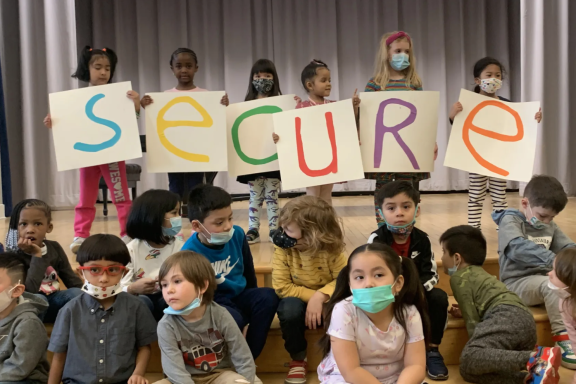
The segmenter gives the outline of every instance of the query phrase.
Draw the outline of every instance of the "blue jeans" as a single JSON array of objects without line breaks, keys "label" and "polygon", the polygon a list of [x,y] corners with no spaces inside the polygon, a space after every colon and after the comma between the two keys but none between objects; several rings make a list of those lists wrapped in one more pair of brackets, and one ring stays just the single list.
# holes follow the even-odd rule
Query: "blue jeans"
[{"label": "blue jeans", "polygon": [[266,342],[268,332],[278,307],[279,300],[275,292],[272,288],[251,288],[245,290],[237,296],[231,299],[220,295],[215,298],[216,303],[226,308],[232,316],[242,331],[246,325],[250,324],[246,338],[247,343],[255,360],[262,351]]},{"label": "blue jeans", "polygon": [[69,288],[69,289],[58,291],[48,295],[41,293],[35,295],[39,297],[44,300],[48,303],[49,307],[45,312],[39,314],[39,318],[45,323],[54,323],[56,319],[58,313],[60,309],[66,305],[69,301],[82,294],[81,289],[77,288]]},{"label": "blue jeans", "polygon": [[163,310],[168,307],[164,299],[161,291],[152,294],[146,295],[138,295],[139,299],[148,307],[156,320],[159,321],[164,316]]}]

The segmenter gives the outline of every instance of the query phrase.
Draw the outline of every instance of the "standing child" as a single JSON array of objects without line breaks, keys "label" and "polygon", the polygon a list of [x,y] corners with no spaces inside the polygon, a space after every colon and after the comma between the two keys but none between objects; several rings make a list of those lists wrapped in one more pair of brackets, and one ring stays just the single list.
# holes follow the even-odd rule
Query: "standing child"
[{"label": "standing child", "polygon": [[158,276],[161,265],[169,256],[181,250],[184,243],[181,237],[176,236],[180,233],[182,226],[182,219],[180,215],[180,199],[178,195],[172,192],[164,190],[148,190],[134,200],[127,222],[127,233],[133,239],[127,246],[132,260],[127,266],[127,272],[122,281],[124,291],[138,296],[150,309],[157,321],[162,318],[164,309],[167,305],[163,298],[158,282]]},{"label": "standing child", "polygon": [[279,224],[282,229],[274,234],[273,241],[276,246],[273,261],[272,282],[278,296],[281,300],[277,310],[286,350],[291,357],[290,369],[284,383],[291,384],[305,383],[307,370],[307,342],[305,336],[306,328],[315,329],[321,326],[324,305],[330,298],[334,291],[338,274],[346,264],[346,257],[343,253],[344,247],[344,240],[340,222],[333,207],[320,198],[312,196],[301,196],[287,203],[281,211]]},{"label": "standing child", "polygon": [[[218,384],[254,383],[256,367],[249,348],[240,330],[228,311],[213,301],[216,288],[216,282],[213,270],[208,260],[200,254],[188,251],[183,251],[170,256],[162,265],[159,276],[164,299],[170,306],[164,310],[166,314],[158,325],[158,335],[164,373],[168,378],[155,384],[168,384],[172,383],[185,384],[203,383]],[[197,359],[198,351],[203,351],[199,355],[212,356],[211,360]]]},{"label": "standing child", "polygon": [[[95,218],[96,212],[95,204],[98,196],[100,178],[103,177],[110,191],[115,191],[111,195],[117,210],[120,227],[120,235],[126,244],[131,240],[126,236],[126,221],[131,205],[126,174],[126,166],[124,161],[95,166],[80,168],[80,193],[79,204],[75,207],[74,230],[75,234],[74,240],[70,247],[73,253],[76,253],[81,244],[90,234],[91,226]],[[112,82],[117,60],[117,56],[110,48],[96,49],[86,46],[80,53],[77,70],[72,76],[93,86],[104,85]],[[127,92],[127,97],[133,100],[137,117],[139,117],[140,107],[139,94],[132,90]],[[44,124],[49,128],[53,127],[50,113],[44,120]],[[121,188],[115,188],[119,184]]]},{"label": "standing child", "polygon": [[[368,81],[364,92],[393,91],[422,91],[422,82],[416,70],[416,63],[413,42],[409,35],[401,30],[384,34],[380,42],[380,47],[376,57],[374,76]],[[379,190],[387,183],[396,180],[404,180],[413,183],[416,190],[419,190],[419,181],[430,178],[430,173],[366,173],[364,178],[369,179],[376,180],[374,196],[374,203],[376,220],[379,226],[385,225],[382,217],[380,217],[379,212],[380,207],[376,200]],[[437,158],[437,144],[434,153],[434,160]]]},{"label": "standing child", "polygon": [[453,316],[464,318],[469,338],[460,358],[460,372],[465,381],[473,383],[526,384],[537,384],[558,383],[559,378],[558,371],[561,359],[560,348],[534,347],[537,341],[535,321],[532,314],[519,297],[508,290],[504,284],[484,270],[482,266],[486,258],[486,241],[480,230],[469,226],[462,225],[447,230],[440,238],[443,253],[442,258],[444,271],[451,276],[450,282],[457,304],[452,306],[450,311]]},{"label": "standing child", "polygon": [[[468,224],[476,228],[481,228],[481,222],[483,203],[487,193],[488,181],[490,186],[489,190],[492,200],[493,211],[503,210],[507,208],[506,195],[506,180],[496,178],[473,173],[469,173],[469,180]],[[473,92],[489,97],[496,98],[502,101],[510,102],[510,100],[495,94],[501,87],[505,72],[503,65],[496,59],[489,57],[485,57],[476,62],[473,71],[476,85]],[[462,111],[462,106],[460,102],[456,102],[451,109],[449,117],[451,124],[458,113]],[[539,111],[535,114],[535,119],[540,123],[543,114]]]},{"label": "standing child", "polygon": [[[178,82],[177,86],[164,92],[205,92],[209,90],[197,87],[194,83],[194,77],[199,68],[198,64],[198,60],[195,52],[187,48],[179,48],[172,53],[170,60],[170,67]],[[179,195],[182,201],[186,195],[186,191],[191,191],[196,185],[204,183],[212,184],[217,172],[182,172],[180,173],[168,173],[169,185],[169,190]],[[141,100],[141,104],[143,108],[152,103],[153,99],[149,95],[145,95]],[[222,105],[228,106],[229,102],[227,94],[222,97],[221,102]]]},{"label": "standing child", "polygon": [[[21,254],[27,269],[27,276],[25,282],[26,291],[37,295],[48,303],[49,307],[46,312],[42,312],[39,317],[47,323],[53,323],[56,319],[58,313],[68,302],[81,294],[82,281],[74,272],[64,251],[58,242],[47,240],[46,235],[52,232],[53,226],[51,222],[51,209],[44,201],[33,199],[28,199],[20,202],[15,206],[10,219],[8,235],[6,239],[8,250]],[[60,278],[67,289],[60,289]]]},{"label": "standing child", "polygon": [[83,294],[68,303],[60,312],[52,332],[48,350],[54,352],[48,384],[73,383],[110,383],[149,384],[144,377],[150,356],[150,344],[157,340],[156,333],[156,323],[150,312],[139,299],[122,291],[121,279],[130,260],[130,255],[126,246],[119,238],[112,235],[98,234],[90,237],[84,241],[77,253],[77,261],[84,277]]},{"label": "standing child", "polygon": [[425,310],[426,302],[415,266],[411,259],[399,256],[387,245],[375,243],[363,245],[354,250],[338,277],[335,291],[325,310],[325,324],[328,330],[321,340],[324,358],[318,368],[318,376],[322,384],[352,383],[373,384],[392,384],[396,383],[419,384],[424,380],[426,373],[426,348],[428,337],[429,322]]},{"label": "standing child", "polygon": [[[308,100],[298,102],[296,109],[331,103],[336,100],[325,99],[330,95],[331,89],[331,82],[330,71],[327,65],[323,62],[319,60],[313,59],[303,70],[301,76],[302,84],[308,95]],[[333,184],[327,184],[325,185],[315,186],[306,188],[306,194],[312,196],[316,196],[321,198],[332,206],[332,194]],[[356,119],[358,118],[360,100],[355,90],[352,100]],[[273,138],[275,143],[280,139],[278,135],[273,134]]]}]

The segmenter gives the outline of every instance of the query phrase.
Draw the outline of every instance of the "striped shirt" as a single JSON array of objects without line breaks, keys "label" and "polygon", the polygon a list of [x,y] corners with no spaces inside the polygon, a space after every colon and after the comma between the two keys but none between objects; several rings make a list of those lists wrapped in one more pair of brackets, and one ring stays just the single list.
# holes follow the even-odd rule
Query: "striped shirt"
[{"label": "striped shirt", "polygon": [[379,85],[374,82],[372,77],[367,84],[364,92],[376,92],[384,90],[385,91],[423,91],[422,87],[417,87],[412,84],[408,86],[405,79],[396,80],[390,79],[385,88],[384,89]]}]

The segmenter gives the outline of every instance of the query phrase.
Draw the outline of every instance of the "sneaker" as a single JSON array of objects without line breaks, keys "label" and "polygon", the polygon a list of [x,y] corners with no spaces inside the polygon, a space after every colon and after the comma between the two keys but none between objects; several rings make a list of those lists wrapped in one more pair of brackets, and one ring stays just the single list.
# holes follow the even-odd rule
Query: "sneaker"
[{"label": "sneaker", "polygon": [[305,384],[307,380],[306,378],[307,368],[307,360],[300,361],[292,360],[290,364],[290,368],[285,380],[285,384]]},{"label": "sneaker", "polygon": [[80,246],[85,240],[85,238],[79,237],[75,237],[72,244],[70,246],[71,251],[75,254],[76,254]]},{"label": "sneaker", "polygon": [[567,332],[564,330],[557,334],[553,334],[552,340],[555,342],[555,347],[559,347],[561,351],[562,361],[562,366],[572,370],[576,369],[576,356],[572,348]]},{"label": "sneaker", "polygon": [[260,242],[260,238],[259,233],[258,231],[254,229],[250,229],[246,234],[246,238],[248,242],[248,244],[254,244]]},{"label": "sneaker", "polygon": [[557,347],[550,348],[548,347],[539,347],[537,345],[535,352],[537,353],[529,359],[527,366],[529,373],[525,384],[558,384],[560,379],[558,370],[561,363],[561,349]]},{"label": "sneaker", "polygon": [[449,377],[449,373],[442,356],[437,348],[431,348],[426,355],[426,360],[427,374],[432,380],[443,381],[447,380]]},{"label": "sneaker", "polygon": [[263,384],[262,380],[260,379],[256,376],[255,375],[254,384]]},{"label": "sneaker", "polygon": [[133,239],[128,236],[129,235],[125,235],[121,237],[122,241],[126,244],[130,243],[132,240]]}]

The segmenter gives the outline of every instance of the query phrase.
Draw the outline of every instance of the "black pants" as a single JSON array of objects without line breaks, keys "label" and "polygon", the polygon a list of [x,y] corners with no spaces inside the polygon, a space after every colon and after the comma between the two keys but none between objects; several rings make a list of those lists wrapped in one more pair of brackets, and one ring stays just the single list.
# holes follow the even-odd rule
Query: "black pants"
[{"label": "black pants", "polygon": [[169,183],[169,190],[179,195],[184,202],[187,202],[189,192],[196,186],[203,183],[205,179],[206,184],[212,184],[216,176],[217,172],[185,172],[183,173],[168,173]]},{"label": "black pants", "polygon": [[278,314],[283,338],[285,342],[285,348],[289,353],[292,359],[299,361],[304,360],[307,355],[307,342],[305,336],[306,327],[305,322],[307,303],[298,298],[292,297],[281,299],[278,308]]},{"label": "black pants", "polygon": [[429,291],[425,291],[425,295],[428,303],[428,310],[431,326],[431,336],[430,340],[431,344],[439,345],[442,340],[448,316],[448,295],[441,289],[435,287]]}]

